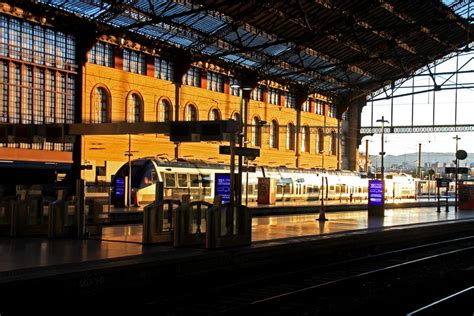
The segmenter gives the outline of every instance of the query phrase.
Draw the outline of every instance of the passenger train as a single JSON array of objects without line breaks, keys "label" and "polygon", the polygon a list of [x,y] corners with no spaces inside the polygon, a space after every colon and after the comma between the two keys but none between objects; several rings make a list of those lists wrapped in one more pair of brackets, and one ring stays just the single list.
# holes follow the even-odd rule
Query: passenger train
[{"label": "passenger train", "polygon": [[[276,201],[302,200],[307,201],[322,199],[346,201],[367,200],[368,179],[352,171],[307,169],[260,167],[252,172],[244,172],[242,179],[242,197],[251,201],[256,201],[258,194],[258,178],[270,177],[276,179]],[[180,159],[171,161],[158,157],[137,159],[131,161],[131,182],[132,190],[131,197],[134,205],[148,204],[155,199],[155,183],[161,180],[164,184],[164,197],[168,199],[180,199],[183,194],[189,194],[193,200],[201,200],[212,201],[214,197],[214,185],[216,174],[231,172],[228,165],[206,163],[202,161]],[[388,174],[386,176],[386,198],[414,198],[416,185],[413,177],[406,174]],[[116,206],[123,206],[126,198],[126,184],[129,171],[127,162],[116,173],[112,180],[112,203]],[[324,198],[321,193],[322,178],[327,177]]]}]

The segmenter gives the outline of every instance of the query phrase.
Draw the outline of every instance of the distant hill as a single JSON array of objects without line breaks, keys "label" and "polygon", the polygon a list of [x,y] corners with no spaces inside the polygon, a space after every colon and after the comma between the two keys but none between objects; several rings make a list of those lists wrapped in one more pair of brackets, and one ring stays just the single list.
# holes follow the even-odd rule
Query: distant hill
[{"label": "distant hill", "polygon": [[[408,168],[416,168],[418,164],[418,153],[409,153],[401,155],[386,155],[384,158],[384,164],[386,168],[390,168],[393,165],[397,165],[399,166],[404,165]],[[421,162],[423,167],[425,163],[431,162],[432,163],[442,163],[451,164],[455,158],[454,153],[423,152],[422,153]],[[474,162],[474,153],[468,153],[468,157],[464,160],[460,162],[460,166],[464,166]],[[372,165],[375,166],[375,162],[378,156],[371,155]],[[380,164],[380,159],[377,163]]]}]

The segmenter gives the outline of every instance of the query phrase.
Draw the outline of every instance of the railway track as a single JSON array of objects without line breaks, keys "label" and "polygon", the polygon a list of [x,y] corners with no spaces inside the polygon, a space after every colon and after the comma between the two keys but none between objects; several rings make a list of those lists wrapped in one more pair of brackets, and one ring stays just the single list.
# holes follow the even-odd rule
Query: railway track
[{"label": "railway track", "polygon": [[[450,275],[450,270],[463,271],[466,265],[474,265],[474,236],[443,241],[338,262],[319,266],[314,266],[296,270],[266,274],[262,276],[208,288],[202,287],[197,291],[185,292],[180,296],[168,298],[150,299],[147,303],[160,306],[160,310],[165,310],[171,315],[203,314],[207,315],[234,314],[242,315],[247,312],[256,312],[266,314],[300,314],[309,315],[338,313],[342,311],[350,312],[358,308],[381,306],[388,306],[397,299],[387,300],[386,295],[398,297],[410,296],[413,291],[418,297],[410,304],[405,300],[406,305],[431,300],[436,293],[427,296],[425,292],[434,292],[431,283],[440,280],[440,274],[446,276]],[[416,287],[425,288],[423,295],[417,294]],[[412,308],[412,306],[403,307],[395,303],[398,308]],[[391,311],[379,311],[389,315]],[[444,286],[445,291],[450,286]]]}]

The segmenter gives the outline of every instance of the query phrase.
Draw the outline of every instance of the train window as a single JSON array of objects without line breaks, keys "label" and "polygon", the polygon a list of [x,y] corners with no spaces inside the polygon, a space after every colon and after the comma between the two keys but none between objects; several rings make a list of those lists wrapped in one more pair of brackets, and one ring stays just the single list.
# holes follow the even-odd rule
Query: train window
[{"label": "train window", "polygon": [[188,187],[188,183],[187,174],[179,173],[178,175],[177,173],[178,179],[178,186],[181,187]]},{"label": "train window", "polygon": [[151,175],[152,179],[153,184],[154,183],[158,182],[159,178],[158,180],[158,175],[156,171],[157,170],[152,169]]},{"label": "train window", "polygon": [[277,185],[277,194],[282,194],[283,192],[283,186],[281,185]]},{"label": "train window", "polygon": [[[247,194],[249,195],[253,195],[254,193],[254,185],[248,185],[248,189]],[[244,188],[245,190],[245,187]]]},{"label": "train window", "polygon": [[141,181],[140,188],[142,188],[150,185],[154,183],[154,180],[156,176],[154,176],[155,171],[152,164],[150,164],[145,170]]},{"label": "train window", "polygon": [[190,186],[193,187],[199,187],[199,178],[197,174],[191,174],[189,175],[190,179]]},{"label": "train window", "polygon": [[211,179],[210,175],[206,174],[203,174],[201,175],[202,187],[211,187]]},{"label": "train window", "polygon": [[175,175],[174,173],[166,173],[165,176],[165,187],[174,187],[176,186],[176,182]]},{"label": "train window", "polygon": [[332,184],[330,187],[329,185],[329,190],[334,191],[335,188]]}]

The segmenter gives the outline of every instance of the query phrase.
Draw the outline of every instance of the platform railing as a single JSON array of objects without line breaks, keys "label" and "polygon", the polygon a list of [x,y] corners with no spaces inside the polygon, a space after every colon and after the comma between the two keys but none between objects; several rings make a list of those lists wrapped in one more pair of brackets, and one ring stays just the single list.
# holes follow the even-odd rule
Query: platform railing
[{"label": "platform railing", "polygon": [[174,235],[173,212],[181,203],[181,201],[176,199],[165,199],[162,201],[156,201],[148,205],[144,208],[143,221],[143,243],[168,243],[173,241]]},{"label": "platform railing", "polygon": [[7,196],[9,197],[2,197],[0,200],[0,236],[10,236],[11,230],[11,219],[13,211],[15,200],[16,202],[16,197],[12,196]]},{"label": "platform railing", "polygon": [[[237,246],[246,246],[251,244],[251,210],[245,206],[236,206],[232,207],[229,203],[221,204],[220,196],[217,196],[212,207],[208,209],[207,215],[206,244],[206,248],[210,249]],[[231,222],[228,221],[229,217],[235,219]]]},{"label": "platform railing", "polygon": [[28,190],[21,190],[21,191],[17,200],[13,202],[10,215],[10,235],[11,237],[47,235],[48,229],[49,204],[53,201],[51,198],[38,195],[36,193],[29,195]]},{"label": "platform railing", "polygon": [[107,202],[102,200],[94,199],[90,199],[85,201],[84,213],[85,236],[88,237],[96,235],[101,235],[102,231],[103,225],[106,224],[109,218],[109,214],[104,212],[104,206],[107,207]]},{"label": "platform railing", "polygon": [[64,192],[59,191],[58,194],[58,199],[49,204],[48,231],[48,237],[51,238],[78,237],[78,232],[79,232],[77,220],[77,199],[64,200]]},{"label": "platform railing", "polygon": [[214,200],[214,204],[204,201],[191,201],[191,195],[183,194],[180,200],[172,199],[164,200],[164,186],[162,182],[156,182],[155,201],[144,208],[143,219],[143,231],[142,240],[143,244],[160,243],[172,243],[174,247],[199,246],[205,246],[209,248],[216,248],[243,245],[249,245],[251,241],[251,211],[246,206],[232,207],[228,204],[221,204],[221,198],[218,194]]},{"label": "platform railing", "polygon": [[200,245],[205,245],[207,226],[206,221],[208,210],[213,207],[213,204],[205,201],[190,201],[190,195],[183,195],[183,200],[180,206],[175,211],[175,215],[173,216],[175,224],[173,247],[180,247]]},{"label": "platform railing", "polygon": [[161,243],[168,243],[173,242],[174,236],[174,228],[175,226],[173,217],[176,208],[180,206],[181,202],[180,200],[172,199],[164,199],[164,186],[163,182],[156,182],[155,201],[145,207],[143,213],[143,230],[142,241],[144,244]]}]

